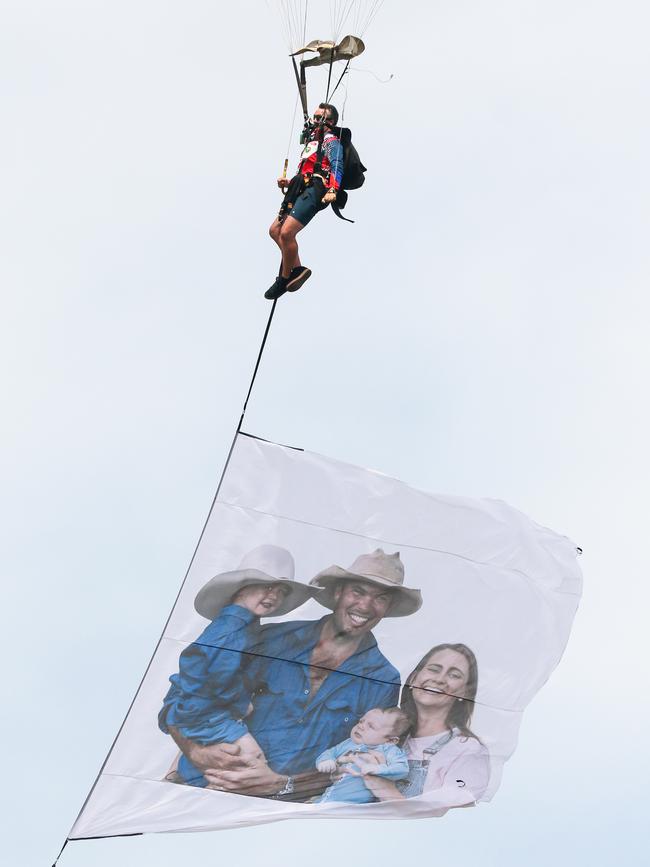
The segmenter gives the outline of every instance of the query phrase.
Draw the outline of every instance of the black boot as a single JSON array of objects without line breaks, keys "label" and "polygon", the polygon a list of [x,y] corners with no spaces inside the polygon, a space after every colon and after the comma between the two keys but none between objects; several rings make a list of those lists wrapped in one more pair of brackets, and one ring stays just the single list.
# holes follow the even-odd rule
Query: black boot
[{"label": "black boot", "polygon": [[282,296],[287,290],[287,284],[289,278],[285,278],[279,275],[271,287],[264,293],[264,297],[269,300],[275,300]]}]

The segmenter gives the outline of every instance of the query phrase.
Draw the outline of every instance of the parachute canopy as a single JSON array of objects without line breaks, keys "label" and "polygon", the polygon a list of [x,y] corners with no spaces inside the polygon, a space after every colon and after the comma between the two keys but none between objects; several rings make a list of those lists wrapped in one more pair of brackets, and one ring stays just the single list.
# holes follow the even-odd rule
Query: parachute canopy
[{"label": "parachute canopy", "polygon": [[302,66],[315,66],[333,63],[339,61],[349,61],[358,56],[365,50],[365,45],[359,37],[347,35],[337,45],[332,41],[313,40],[303,47],[294,52],[290,56],[296,56],[311,52],[317,53],[318,56],[301,61]]}]

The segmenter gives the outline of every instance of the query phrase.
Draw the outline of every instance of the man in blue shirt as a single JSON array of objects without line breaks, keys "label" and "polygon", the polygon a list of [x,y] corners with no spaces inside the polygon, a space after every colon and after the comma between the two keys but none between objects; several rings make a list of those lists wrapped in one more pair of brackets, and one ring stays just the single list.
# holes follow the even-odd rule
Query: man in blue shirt
[{"label": "man in blue shirt", "polygon": [[371,630],[386,616],[406,616],[416,611],[422,603],[420,591],[404,586],[404,569],[398,554],[387,555],[380,549],[357,558],[348,571],[335,565],[320,573],[309,583],[321,589],[316,599],[333,612],[318,621],[294,621],[264,625],[258,645],[250,650],[253,655],[247,672],[253,691],[253,712],[244,722],[263,751],[256,757],[243,759],[235,746],[224,744],[199,745],[188,740],[170,725],[169,731],[189,760],[202,770],[211,787],[245,794],[303,800],[322,792],[331,782],[330,777],[315,770],[315,758],[324,750],[349,736],[350,730],[369,709],[396,706],[400,687],[400,674],[380,652]]}]

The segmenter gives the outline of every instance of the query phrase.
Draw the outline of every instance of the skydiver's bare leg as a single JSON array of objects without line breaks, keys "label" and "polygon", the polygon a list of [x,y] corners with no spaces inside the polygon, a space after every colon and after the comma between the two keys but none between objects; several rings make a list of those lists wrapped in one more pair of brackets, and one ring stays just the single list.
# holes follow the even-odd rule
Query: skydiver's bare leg
[{"label": "skydiver's bare leg", "polygon": [[304,228],[303,224],[293,217],[287,216],[281,226],[279,236],[279,245],[282,252],[282,276],[288,278],[293,268],[300,266],[300,262],[298,246],[296,235]]},{"label": "skydiver's bare leg", "polygon": [[[282,246],[280,238],[283,225],[283,222],[276,218],[271,225],[269,229],[269,235],[282,251]],[[297,243],[296,245],[296,251],[294,264],[290,268],[300,267],[301,263],[297,250]],[[302,227],[302,225],[295,219],[291,218],[293,222]],[[284,269],[281,263],[281,268],[280,273],[284,273]]]},{"label": "skydiver's bare leg", "polygon": [[282,224],[278,218],[275,218],[269,229],[269,234],[273,241],[280,247],[280,233],[282,226]]}]

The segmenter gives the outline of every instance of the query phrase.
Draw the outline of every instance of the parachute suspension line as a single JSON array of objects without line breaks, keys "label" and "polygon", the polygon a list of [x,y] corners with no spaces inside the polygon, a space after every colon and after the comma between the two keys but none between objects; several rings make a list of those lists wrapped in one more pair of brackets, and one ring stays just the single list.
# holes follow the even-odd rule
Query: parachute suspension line
[{"label": "parachute suspension line", "polygon": [[[352,32],[362,38],[379,11],[385,0],[357,0],[354,4],[355,11],[352,22]],[[349,15],[349,10],[342,22],[342,27]]]},{"label": "parachute suspension line", "polygon": [[384,0],[374,0],[369,13],[365,21],[362,25],[361,30],[360,37],[364,34],[370,26],[376,16],[383,5]]},{"label": "parachute suspension line", "polygon": [[307,26],[309,0],[279,0],[276,4],[278,8],[279,16],[282,22],[288,47],[290,53],[297,49],[300,45],[304,43]]},{"label": "parachute suspension line", "polygon": [[348,89],[347,85],[344,85],[345,94],[341,110],[341,120],[343,121],[345,117],[345,111],[347,103],[348,97]]},{"label": "parachute suspension line", "polygon": [[[276,10],[281,23],[280,25],[282,30],[285,41],[290,52],[293,50],[289,24],[288,14],[284,3],[280,3],[278,9],[276,6]],[[272,12],[270,0],[266,0],[270,12]]]},{"label": "parachute suspension line", "polygon": [[298,10],[298,6],[302,4],[300,0],[271,0],[266,0],[266,4],[269,11],[273,18],[279,19],[281,30],[289,52],[290,54],[297,46],[296,42],[300,31],[298,23],[302,17],[302,12]]},{"label": "parachute suspension line", "polygon": [[330,86],[332,73],[334,53],[332,49],[329,65],[327,84],[326,92],[325,103],[329,103],[330,93]]},{"label": "parachute suspension line", "polygon": [[286,22],[288,41],[289,46],[293,45],[295,30],[295,6],[288,1],[290,0],[282,0],[281,4]]},{"label": "parachute suspension line", "polygon": [[306,78],[303,65],[301,64],[299,73],[295,58],[292,56],[291,58],[299,94],[301,100],[303,112],[303,116],[305,123],[309,118],[309,111],[307,103],[306,90]]},{"label": "parachute suspension line", "polygon": [[[197,555],[198,550],[203,538],[211,515],[214,509],[239,434],[240,434],[248,403],[260,365],[276,308],[277,300],[275,298],[270,312],[258,353],[252,376],[244,402],[240,418],[231,443],[219,480],[216,491],[183,580],[141,680],[136,689],[135,693],[122,722],[73,825],[78,821],[92,795],[120,737],[128,717],[133,707],[151,667],[162,641]],[[105,837],[81,838],[71,838],[69,834],[53,866],[56,867],[56,863],[70,840],[83,839],[101,839]],[[108,835],[105,836],[142,836],[141,832],[124,834]]]},{"label": "parachute suspension line", "polygon": [[[331,93],[328,97],[327,101],[329,102],[333,97],[342,81],[350,66],[351,60],[348,60],[334,88]],[[346,90],[346,100],[347,98],[347,88]]]},{"label": "parachute suspension line", "polygon": [[[358,0],[343,0],[338,14],[335,12],[333,30],[333,41],[337,42],[340,35],[352,9],[353,9]],[[357,4],[357,15],[360,8]]]},{"label": "parachute suspension line", "polygon": [[291,146],[293,139],[295,127],[295,122],[299,98],[300,98],[300,93],[297,93],[295,99],[289,138],[287,146],[287,150],[285,159],[284,176],[286,178],[286,173]]}]

